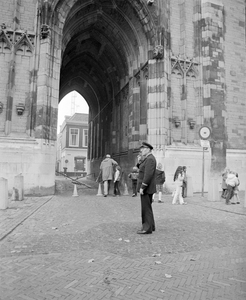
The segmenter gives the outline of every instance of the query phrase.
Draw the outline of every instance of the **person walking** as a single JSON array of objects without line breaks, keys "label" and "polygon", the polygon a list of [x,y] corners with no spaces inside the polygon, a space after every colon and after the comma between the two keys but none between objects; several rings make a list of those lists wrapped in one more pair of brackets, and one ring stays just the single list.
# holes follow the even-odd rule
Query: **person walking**
[{"label": "person walking", "polygon": [[152,207],[152,199],[153,195],[156,191],[156,181],[155,177],[156,165],[156,160],[151,151],[153,150],[153,146],[148,143],[143,142],[140,148],[141,157],[137,166],[139,169],[139,174],[138,181],[137,190],[140,194],[141,204],[141,210],[142,226],[141,230],[136,231],[139,234],[151,234],[155,229],[155,224],[153,212]]},{"label": "person walking", "polygon": [[224,203],[227,205],[231,204],[230,201],[232,198],[234,194],[234,189],[239,183],[238,177],[236,177],[236,173],[232,171],[230,171],[230,172],[227,176],[226,182],[227,186],[226,202]]},{"label": "person walking", "polygon": [[175,188],[175,192],[173,197],[172,204],[176,204],[178,199],[181,205],[184,205],[188,203],[186,202],[184,202],[182,195],[182,188],[184,177],[183,167],[181,166],[179,166],[176,170],[175,174],[174,175]]},{"label": "person walking", "polygon": [[130,178],[132,182],[132,190],[133,192],[132,197],[138,196],[137,195],[137,183],[139,172],[138,173],[138,168],[135,166],[134,166],[131,173],[128,176],[128,178]]},{"label": "person walking", "polygon": [[165,173],[162,169],[162,164],[160,163],[158,163],[157,168],[155,173],[156,179],[156,194],[153,195],[153,201],[154,203],[155,195],[159,194],[158,195],[158,203],[164,203],[164,201],[162,201],[163,185],[165,181]]},{"label": "person walking", "polygon": [[226,167],[222,174],[222,182],[221,186],[222,190],[221,198],[224,198],[225,200],[227,191],[227,186],[226,182],[227,176],[230,172],[231,171],[227,168]]},{"label": "person walking", "polygon": [[101,163],[100,166],[100,170],[102,175],[102,179],[104,186],[104,197],[107,197],[110,187],[110,183],[113,178],[113,166],[117,166],[118,164],[116,161],[111,158],[109,154],[107,154],[105,158]]},{"label": "person walking", "polygon": [[121,176],[121,169],[119,165],[117,165],[115,170],[114,177],[114,196],[120,196],[120,191],[119,187]]},{"label": "person walking", "polygon": [[182,197],[185,198],[187,197],[187,173],[186,175],[187,167],[185,166],[183,166],[183,172],[184,176],[182,188]]},{"label": "person walking", "polygon": [[239,189],[240,181],[238,177],[238,173],[235,174],[238,180],[238,182],[236,186],[234,188],[233,199],[233,203],[236,204],[240,204],[240,199],[238,193],[239,193]]}]

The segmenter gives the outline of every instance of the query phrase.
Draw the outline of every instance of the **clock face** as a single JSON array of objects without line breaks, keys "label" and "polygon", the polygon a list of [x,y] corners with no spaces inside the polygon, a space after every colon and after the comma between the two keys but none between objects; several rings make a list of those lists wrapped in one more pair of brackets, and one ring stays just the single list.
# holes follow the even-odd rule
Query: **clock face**
[{"label": "clock face", "polygon": [[201,127],[199,131],[199,136],[200,134],[201,139],[208,139],[210,137],[211,131],[209,127],[205,126],[204,126],[202,127]]}]

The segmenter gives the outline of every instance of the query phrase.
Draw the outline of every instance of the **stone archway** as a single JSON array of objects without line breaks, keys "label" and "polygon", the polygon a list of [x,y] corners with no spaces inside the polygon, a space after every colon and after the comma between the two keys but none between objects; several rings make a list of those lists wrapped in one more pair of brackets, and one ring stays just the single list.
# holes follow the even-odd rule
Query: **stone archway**
[{"label": "stone archway", "polygon": [[240,173],[244,173],[245,159],[245,140],[243,139],[245,111],[244,83],[245,71],[242,67],[245,58],[244,43],[234,43],[234,38],[241,42],[245,32],[245,4],[240,2],[238,14],[233,14],[233,0],[222,1],[208,0],[205,5],[199,1],[137,0],[37,0],[31,1],[2,1],[0,15],[3,22],[0,26],[0,88],[1,92],[0,107],[0,176],[8,179],[10,193],[13,186],[14,177],[22,172],[25,182],[25,194],[49,194],[54,192],[57,124],[57,112],[59,100],[71,90],[77,90],[87,100],[90,107],[89,128],[90,132],[89,157],[93,174],[97,170],[102,157],[109,151],[126,172],[134,164],[140,140],[146,140],[154,146],[154,153],[158,160],[164,165],[167,172],[167,180],[172,181],[174,169],[182,162],[189,167],[196,181],[195,186],[199,192],[202,155],[198,131],[203,124],[211,127],[211,152],[207,156],[207,161],[212,164],[211,171],[208,164],[207,172],[220,176],[220,171],[228,162]]},{"label": "stone archway", "polygon": [[[55,46],[61,49],[61,64],[59,98],[72,90],[77,90],[88,102],[90,109],[90,118],[89,122],[90,140],[88,154],[89,159],[93,162],[90,172],[96,172],[101,158],[108,152],[118,159],[125,168],[130,168],[134,163],[135,158],[133,152],[139,145],[139,140],[148,140],[147,126],[148,76],[150,58],[160,54],[158,50],[154,54],[156,44],[159,48],[164,41],[157,42],[158,38],[162,34],[159,29],[157,6],[152,7],[149,11],[145,1],[84,1],[70,1],[69,5],[64,1],[57,1],[52,8],[53,12],[51,24],[58,39],[54,38]],[[157,62],[153,59],[152,64]]]}]

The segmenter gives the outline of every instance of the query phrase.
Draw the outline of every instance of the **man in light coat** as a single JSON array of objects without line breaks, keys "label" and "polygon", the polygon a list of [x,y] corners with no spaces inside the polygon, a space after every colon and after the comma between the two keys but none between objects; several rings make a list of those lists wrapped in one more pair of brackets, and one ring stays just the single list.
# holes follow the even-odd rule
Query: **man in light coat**
[{"label": "man in light coat", "polygon": [[108,197],[107,196],[109,192],[110,182],[113,178],[113,166],[115,166],[119,164],[114,160],[111,158],[109,154],[107,154],[105,158],[101,163],[100,168],[100,170],[102,174],[102,179],[104,186],[104,197]]}]

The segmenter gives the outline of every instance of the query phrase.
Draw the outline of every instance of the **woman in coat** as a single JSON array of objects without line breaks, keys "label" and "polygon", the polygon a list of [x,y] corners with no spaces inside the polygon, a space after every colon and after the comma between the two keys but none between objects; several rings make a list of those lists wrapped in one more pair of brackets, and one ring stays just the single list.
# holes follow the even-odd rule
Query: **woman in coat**
[{"label": "woman in coat", "polygon": [[182,195],[182,189],[184,177],[183,167],[181,166],[179,166],[176,171],[174,175],[175,189],[175,191],[173,199],[172,204],[176,204],[177,200],[179,200],[179,203],[182,205],[187,204],[187,202],[184,202]]}]

